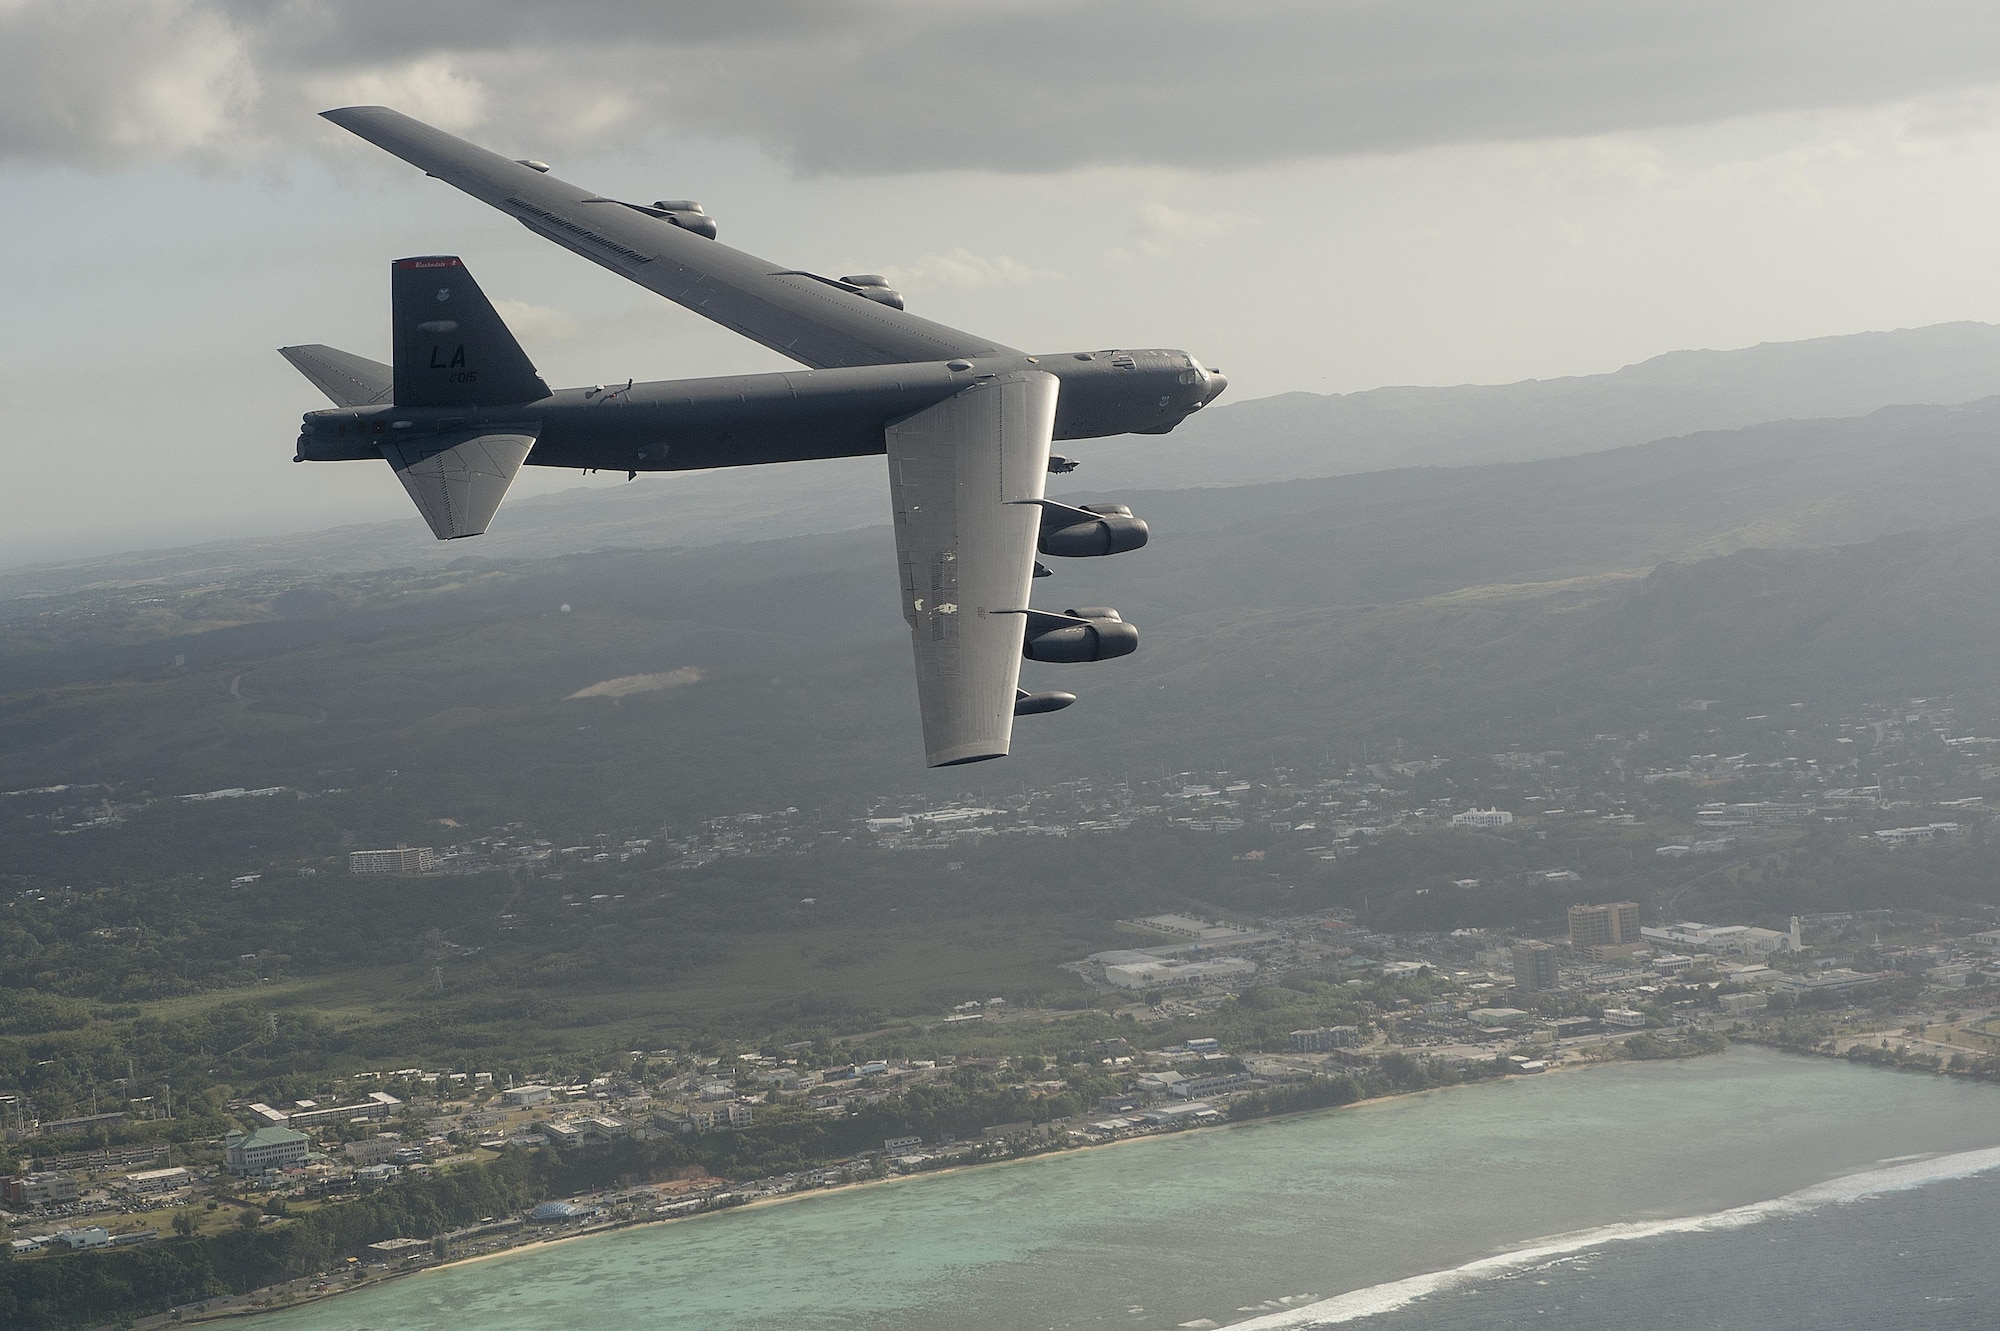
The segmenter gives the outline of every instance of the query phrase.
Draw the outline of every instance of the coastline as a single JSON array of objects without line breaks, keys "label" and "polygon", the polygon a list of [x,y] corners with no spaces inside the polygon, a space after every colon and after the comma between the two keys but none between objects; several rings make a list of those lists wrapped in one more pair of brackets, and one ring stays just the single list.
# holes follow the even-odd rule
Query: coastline
[{"label": "coastline", "polygon": [[[1029,1162],[1228,1129],[1250,1129],[1309,1116],[1357,1110],[1448,1092],[1505,1084],[1519,1077],[1499,1077],[1375,1095],[1344,1104],[1282,1111],[1242,1121],[1184,1126],[1173,1130],[1073,1145],[993,1160],[981,1160],[757,1198],[737,1204],[680,1216],[653,1216],[616,1221],[519,1243],[505,1248],[385,1271],[354,1285],[308,1294],[281,1304],[259,1307],[236,1307],[172,1318],[164,1313],[136,1320],[134,1328],[182,1326],[259,1316],[307,1306],[403,1280],[465,1266],[538,1252],[566,1244],[649,1227],[687,1223],[734,1213],[846,1194],[857,1190],[1023,1164]],[[1580,1058],[1558,1062],[1532,1077],[1537,1079],[1567,1071],[1648,1061],[1618,1058]],[[236,1298],[255,1298],[260,1291],[250,1291]]]}]

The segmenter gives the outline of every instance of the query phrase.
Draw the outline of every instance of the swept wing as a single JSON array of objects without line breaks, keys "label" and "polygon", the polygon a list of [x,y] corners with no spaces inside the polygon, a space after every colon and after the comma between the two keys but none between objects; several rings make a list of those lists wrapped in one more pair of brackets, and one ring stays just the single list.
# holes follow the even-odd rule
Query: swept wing
[{"label": "swept wing", "polygon": [[776,265],[473,144],[385,107],[361,106],[324,111],[325,118],[515,218],[539,234],[695,312],[807,366],[822,368],[937,361],[952,358],[1015,354],[1012,349],[872,300],[843,284]]},{"label": "swept wing", "polygon": [[1003,756],[1009,751],[1024,636],[1059,383],[1047,373],[1024,373],[989,379],[888,427],[886,438],[904,616],[911,626],[927,762],[937,767]]}]

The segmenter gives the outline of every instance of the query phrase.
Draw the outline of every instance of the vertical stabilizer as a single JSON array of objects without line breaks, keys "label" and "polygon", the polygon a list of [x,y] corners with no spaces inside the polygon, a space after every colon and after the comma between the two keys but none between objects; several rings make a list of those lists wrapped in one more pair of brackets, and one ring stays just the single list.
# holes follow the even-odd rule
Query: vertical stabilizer
[{"label": "vertical stabilizer", "polygon": [[549,395],[548,387],[460,259],[449,256],[424,256],[395,260],[392,269],[392,299],[394,334],[393,399],[396,405],[417,408],[441,408],[503,405],[538,400]]}]

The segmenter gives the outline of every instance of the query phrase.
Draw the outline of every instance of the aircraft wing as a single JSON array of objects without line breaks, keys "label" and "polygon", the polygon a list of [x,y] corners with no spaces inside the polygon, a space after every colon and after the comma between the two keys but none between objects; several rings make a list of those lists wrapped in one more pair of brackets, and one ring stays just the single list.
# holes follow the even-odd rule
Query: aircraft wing
[{"label": "aircraft wing", "polygon": [[1028,607],[1059,385],[1053,375],[1035,372],[990,378],[886,428],[886,440],[904,616],[911,626],[927,763],[937,767],[1004,756],[1009,750]]},{"label": "aircraft wing", "polygon": [[446,182],[512,216],[537,233],[689,309],[809,367],[820,368],[902,363],[1013,354],[1014,350],[872,300],[850,286],[771,263],[726,246],[631,205],[597,195],[537,169],[506,158],[383,106],[358,106],[325,111],[325,118]]}]

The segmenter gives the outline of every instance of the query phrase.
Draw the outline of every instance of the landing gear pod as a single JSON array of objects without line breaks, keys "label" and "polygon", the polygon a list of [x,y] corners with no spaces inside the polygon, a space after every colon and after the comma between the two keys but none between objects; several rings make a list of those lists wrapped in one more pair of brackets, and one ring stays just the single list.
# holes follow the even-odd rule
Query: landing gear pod
[{"label": "landing gear pod", "polygon": [[1077,699],[1075,694],[1059,691],[1030,694],[1025,690],[1017,690],[1017,697],[1014,707],[1015,717],[1050,713],[1064,709],[1073,704]]}]

